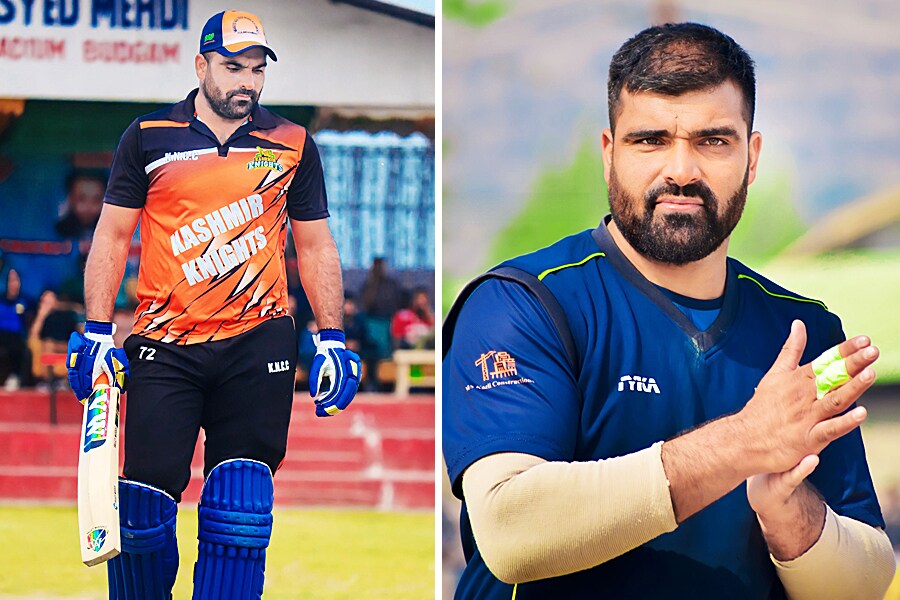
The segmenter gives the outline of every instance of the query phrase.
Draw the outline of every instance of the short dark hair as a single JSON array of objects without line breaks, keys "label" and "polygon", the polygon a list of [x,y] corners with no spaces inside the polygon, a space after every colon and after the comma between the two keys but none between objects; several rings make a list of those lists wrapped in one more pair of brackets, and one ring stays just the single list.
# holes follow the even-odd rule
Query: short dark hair
[{"label": "short dark hair", "polygon": [[623,89],[632,93],[647,92],[676,96],[688,92],[709,89],[730,80],[738,86],[744,97],[745,117],[749,132],[752,128],[755,109],[755,93],[756,87],[754,62],[745,50],[730,37],[716,29],[702,24],[688,22],[649,27],[624,43],[614,55],[610,64],[608,83],[609,125],[613,130],[619,109],[619,102]]},{"label": "short dark hair", "polygon": [[99,169],[87,169],[77,168],[71,170],[66,176],[64,184],[66,193],[71,193],[75,184],[79,180],[90,180],[98,182],[105,190],[108,180],[106,171]]}]

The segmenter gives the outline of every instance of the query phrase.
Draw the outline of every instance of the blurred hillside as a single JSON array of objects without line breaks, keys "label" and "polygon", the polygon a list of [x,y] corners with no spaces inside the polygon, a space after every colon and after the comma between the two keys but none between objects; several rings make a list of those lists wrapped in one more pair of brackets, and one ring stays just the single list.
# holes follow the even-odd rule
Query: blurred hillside
[{"label": "blurred hillside", "polygon": [[[758,64],[758,107],[755,127],[764,134],[763,164],[787,169],[793,203],[804,225],[813,223],[827,211],[857,197],[900,181],[900,35],[900,4],[892,0],[832,1],[799,0],[788,4],[773,1],[743,2],[586,0],[507,2],[505,14],[496,8],[471,18],[480,28],[461,20],[445,21],[443,56],[443,129],[447,145],[444,160],[444,267],[450,275],[466,276],[487,265],[492,237],[519,213],[544,173],[572,166],[585,139],[598,150],[600,130],[606,126],[606,80],[609,58],[623,41],[660,16],[708,23],[730,34],[750,52]],[[462,19],[483,3],[457,2]]]},{"label": "blurred hillside", "polygon": [[[861,198],[900,185],[900,4],[892,0],[759,2],[680,0],[581,0],[490,2],[457,1],[445,13],[443,57],[443,259],[445,309],[467,278],[505,258],[546,245],[564,235],[595,226],[608,207],[599,151],[600,131],[607,126],[606,81],[609,59],[622,42],[652,22],[694,20],[718,27],[736,39],[756,60],[758,87],[755,128],[763,133],[763,150],[758,179],[751,187],[746,212],[732,239],[729,253],[797,292],[821,299],[843,318],[847,334],[870,333],[884,350],[879,366],[880,381],[900,379],[900,331],[892,332],[893,306],[900,295],[900,227],[885,223],[891,234],[873,237],[878,243],[845,256],[839,252],[799,259],[781,256],[790,245],[833,212]],[[884,207],[860,206],[856,219],[873,222],[886,217]]]}]

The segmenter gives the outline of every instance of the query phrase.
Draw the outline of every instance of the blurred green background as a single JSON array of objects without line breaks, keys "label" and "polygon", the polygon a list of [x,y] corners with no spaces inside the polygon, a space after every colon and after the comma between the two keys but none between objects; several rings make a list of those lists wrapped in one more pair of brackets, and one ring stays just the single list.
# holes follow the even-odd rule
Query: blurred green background
[{"label": "blurred green background", "polygon": [[[791,3],[689,0],[455,0],[443,3],[442,112],[442,303],[444,314],[465,282],[502,260],[548,245],[563,236],[594,227],[609,209],[600,156],[600,132],[607,126],[606,81],[610,57],[625,40],[652,23],[694,21],[710,24],[729,34],[751,54],[757,65],[757,109],[754,128],[763,134],[763,146],[757,179],[750,187],[745,213],[730,242],[730,255],[798,294],[820,300],[842,319],[846,335],[869,334],[881,350],[876,388],[862,397],[871,414],[863,429],[870,465],[895,548],[900,548],[900,378],[900,319],[895,315],[900,294],[900,9],[896,0],[796,0]],[[444,594],[451,594],[462,562],[456,539],[458,505],[449,493],[444,474]],[[900,600],[900,581],[896,581],[887,597]]]},{"label": "blurred green background", "polygon": [[[791,202],[791,173],[784,168],[773,171],[762,170],[749,191],[745,212],[730,241],[730,255],[798,294],[820,300],[841,317],[847,337],[863,333],[871,335],[883,353],[876,367],[880,384],[900,382],[900,319],[895,314],[900,295],[900,247],[871,247],[851,243],[844,247],[831,247],[828,224],[845,218],[865,222],[868,214],[837,214],[816,229],[805,224]],[[472,276],[510,257],[533,251],[572,233],[594,227],[609,208],[600,155],[587,140],[579,146],[571,164],[559,169],[549,169],[537,176],[533,191],[516,214],[491,239],[486,256],[478,270],[464,276],[456,276],[445,270],[443,280],[442,303],[445,314],[460,289]],[[900,204],[900,189],[875,196],[875,202]],[[871,198],[860,198],[855,204],[872,204]],[[804,242],[812,251],[800,247]],[[445,254],[445,264],[452,259]]]}]

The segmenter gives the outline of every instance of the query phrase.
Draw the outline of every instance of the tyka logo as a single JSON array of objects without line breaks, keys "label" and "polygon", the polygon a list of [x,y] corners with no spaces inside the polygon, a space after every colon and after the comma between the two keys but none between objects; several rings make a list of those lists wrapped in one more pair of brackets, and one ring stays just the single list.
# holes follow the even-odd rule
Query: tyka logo
[{"label": "tyka logo", "polygon": [[287,360],[281,360],[283,361],[268,362],[268,373],[275,373],[284,372],[290,370],[290,362]]},{"label": "tyka logo", "polygon": [[627,383],[628,390],[649,393],[661,394],[660,390],[654,378],[643,377],[636,375],[622,375],[618,383],[618,391],[624,391]]}]

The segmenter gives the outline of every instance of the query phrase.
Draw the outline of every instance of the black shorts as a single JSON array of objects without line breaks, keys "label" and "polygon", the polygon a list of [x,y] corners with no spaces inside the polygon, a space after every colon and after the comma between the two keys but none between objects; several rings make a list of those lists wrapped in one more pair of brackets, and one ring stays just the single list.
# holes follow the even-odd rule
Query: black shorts
[{"label": "black shorts", "polygon": [[155,486],[166,491],[178,501],[190,480],[190,465],[200,428],[205,430],[204,477],[221,461],[236,458],[248,458],[266,463],[274,472],[284,458],[292,406],[297,344],[293,320],[288,316],[267,321],[247,332],[228,339],[189,345],[174,345],[131,334],[124,343],[130,366],[130,379],[127,391],[124,440],[125,448],[124,474],[126,478]]}]

